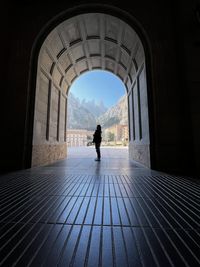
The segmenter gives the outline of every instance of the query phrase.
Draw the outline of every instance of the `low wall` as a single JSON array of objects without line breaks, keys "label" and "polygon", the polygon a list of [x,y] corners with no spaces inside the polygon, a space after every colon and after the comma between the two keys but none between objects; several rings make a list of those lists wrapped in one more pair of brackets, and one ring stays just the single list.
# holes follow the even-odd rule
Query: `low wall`
[{"label": "low wall", "polygon": [[149,145],[145,144],[135,144],[132,142],[130,142],[129,145],[129,155],[130,159],[134,160],[150,168],[151,167],[150,160],[150,149]]},{"label": "low wall", "polygon": [[39,166],[49,164],[61,159],[65,158],[67,155],[67,147],[66,143],[62,143],[64,144],[51,144],[33,145],[32,156],[32,167],[37,166]]}]

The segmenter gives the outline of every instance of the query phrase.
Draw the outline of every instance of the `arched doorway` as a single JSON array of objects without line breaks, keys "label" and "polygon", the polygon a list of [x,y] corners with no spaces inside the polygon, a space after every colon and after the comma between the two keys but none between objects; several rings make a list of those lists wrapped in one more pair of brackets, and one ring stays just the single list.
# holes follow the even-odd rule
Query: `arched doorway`
[{"label": "arched doorway", "polygon": [[150,147],[151,141],[149,129],[149,115],[146,70],[146,59],[143,44],[135,30],[124,21],[115,16],[99,12],[97,13],[83,13],[64,20],[53,29],[46,37],[40,49],[37,65],[37,70],[35,100],[34,115],[32,153],[31,165],[34,166],[46,164],[65,157],[66,155],[66,139],[67,95],[70,87],[74,80],[84,72],[96,69],[100,69],[110,71],[119,77],[126,86],[128,98],[129,128],[129,150],[130,158],[140,162],[151,168],[151,152]]}]

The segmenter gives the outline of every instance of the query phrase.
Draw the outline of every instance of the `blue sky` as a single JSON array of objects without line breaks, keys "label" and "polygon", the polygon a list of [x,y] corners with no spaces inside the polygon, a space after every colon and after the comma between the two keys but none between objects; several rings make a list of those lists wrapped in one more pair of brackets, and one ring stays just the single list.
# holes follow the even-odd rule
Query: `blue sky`
[{"label": "blue sky", "polygon": [[81,75],[73,82],[71,87],[70,90],[73,94],[81,100],[83,99],[90,100],[95,100],[95,102],[98,102],[102,100],[105,106],[109,108],[111,106],[112,106],[117,103],[118,100],[126,93],[124,84],[123,83],[118,77],[110,72],[106,71],[97,70],[93,71],[90,71]]}]

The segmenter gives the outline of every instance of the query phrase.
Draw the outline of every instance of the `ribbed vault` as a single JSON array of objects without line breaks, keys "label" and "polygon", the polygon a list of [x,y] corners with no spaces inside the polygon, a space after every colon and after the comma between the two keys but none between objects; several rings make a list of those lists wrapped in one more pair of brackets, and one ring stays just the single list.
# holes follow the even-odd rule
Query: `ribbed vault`
[{"label": "ribbed vault", "polygon": [[[38,61],[38,67],[35,114],[33,144],[33,165],[50,162],[56,159],[64,157],[66,137],[66,129],[67,95],[70,87],[74,80],[84,72],[99,69],[110,71],[121,79],[125,85],[129,96],[129,120],[130,140],[137,142],[142,140],[142,127],[143,127],[141,107],[144,103],[147,105],[147,101],[145,67],[145,58],[142,44],[136,32],[126,23],[120,19],[107,14],[99,13],[89,13],[76,16],[61,23],[47,36],[41,48]],[[142,81],[139,83],[139,76],[143,71]],[[145,92],[137,91],[143,86]],[[145,120],[148,117],[147,110],[144,114]],[[145,98],[140,103],[140,98],[143,94]],[[147,143],[150,141],[145,139],[143,140]],[[133,103],[137,98],[137,103]],[[134,105],[136,109],[134,112]],[[148,125],[144,127],[148,128]]]}]

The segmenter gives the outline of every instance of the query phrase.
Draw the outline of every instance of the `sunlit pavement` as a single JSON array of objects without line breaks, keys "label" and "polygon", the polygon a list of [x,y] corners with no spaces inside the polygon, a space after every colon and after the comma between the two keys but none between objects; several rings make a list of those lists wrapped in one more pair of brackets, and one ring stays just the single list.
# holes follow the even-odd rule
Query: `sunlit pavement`
[{"label": "sunlit pavement", "polygon": [[153,171],[138,163],[134,161],[129,161],[128,147],[101,147],[101,162],[95,162],[96,156],[95,146],[90,146],[88,147],[72,147],[68,148],[67,152],[68,156],[65,160],[61,160],[48,166],[48,169],[52,168],[59,167],[60,170],[70,172],[70,171],[78,173],[87,173],[94,174],[98,174],[119,173],[130,173],[130,171],[147,173],[152,173]]},{"label": "sunlit pavement", "polygon": [[121,267],[128,266],[167,266],[188,266],[195,267],[200,265],[200,181],[191,178],[174,176],[151,170],[135,162],[128,159],[128,150],[124,148],[101,147],[102,159],[99,163],[94,161],[96,154],[94,146],[83,148],[68,148],[68,158],[47,166],[34,168],[0,176],[0,266],[92,266],[117,266]]}]

